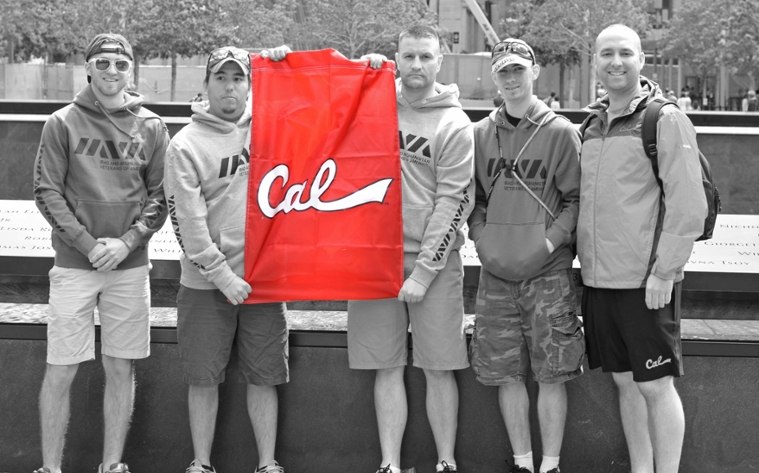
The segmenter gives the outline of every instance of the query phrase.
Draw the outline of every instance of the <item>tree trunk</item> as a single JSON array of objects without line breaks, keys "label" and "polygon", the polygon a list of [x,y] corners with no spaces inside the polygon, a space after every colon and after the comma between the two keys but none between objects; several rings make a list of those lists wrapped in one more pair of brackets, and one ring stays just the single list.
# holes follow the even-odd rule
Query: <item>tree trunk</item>
[{"label": "tree trunk", "polygon": [[564,82],[566,65],[563,62],[559,64],[559,98],[560,108],[567,108],[564,92],[565,92],[565,84]]},{"label": "tree trunk", "polygon": [[576,67],[574,66],[569,69],[569,87],[568,102],[567,107],[571,107],[574,105],[575,97],[576,74],[575,73]]},{"label": "tree trunk", "polygon": [[134,90],[135,92],[139,92],[140,80],[140,71],[139,62],[140,58],[136,53],[134,56],[134,71],[133,76],[134,86]]},{"label": "tree trunk", "polygon": [[588,59],[587,54],[583,52],[580,57],[580,64],[579,85],[580,93],[578,98],[579,100],[579,108],[582,108],[585,104],[589,103],[588,96],[588,83],[590,76],[588,64],[589,63]]},{"label": "tree trunk", "polygon": [[177,63],[177,58],[176,54],[172,53],[171,60],[171,84],[170,101],[175,102],[176,83]]},{"label": "tree trunk", "polygon": [[597,81],[596,72],[596,60],[594,44],[590,43],[589,63],[588,80],[587,88],[589,96],[586,105],[594,102],[596,98],[596,85]]}]

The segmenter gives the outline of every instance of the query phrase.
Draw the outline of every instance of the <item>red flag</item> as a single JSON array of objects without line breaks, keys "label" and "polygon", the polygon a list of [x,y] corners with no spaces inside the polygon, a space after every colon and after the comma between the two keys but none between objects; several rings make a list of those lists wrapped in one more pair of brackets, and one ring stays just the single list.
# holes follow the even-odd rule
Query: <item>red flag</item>
[{"label": "red flag", "polygon": [[253,289],[246,303],[303,300],[352,300],[396,297],[403,282],[403,247],[399,145],[393,63],[385,63],[379,71],[347,59],[334,50],[289,53],[284,61],[276,62],[252,55],[253,120],[245,243],[245,279]]}]

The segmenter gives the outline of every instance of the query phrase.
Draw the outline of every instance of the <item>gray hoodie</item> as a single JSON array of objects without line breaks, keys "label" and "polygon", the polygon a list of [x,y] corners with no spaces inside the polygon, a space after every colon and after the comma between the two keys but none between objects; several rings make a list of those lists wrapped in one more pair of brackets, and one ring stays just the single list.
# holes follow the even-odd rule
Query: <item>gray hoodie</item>
[{"label": "gray hoodie", "polygon": [[[533,96],[532,102],[525,115],[516,127],[508,123],[503,105],[474,126],[476,171],[476,192],[475,207],[469,219],[470,237],[475,243],[479,258],[484,269],[500,278],[510,280],[525,280],[556,270],[571,268],[574,256],[571,246],[578,218],[580,191],[579,134],[568,120],[556,114],[544,103]],[[554,213],[555,219],[514,178],[511,171],[514,161],[524,146],[524,152],[518,161],[517,174],[529,188]],[[496,131],[502,146],[504,163],[499,163],[500,155]],[[556,249],[549,253],[545,240],[549,239]],[[501,165],[505,166],[502,173],[497,173]],[[493,190],[488,200],[491,185]]]},{"label": "gray hoodie", "polygon": [[125,104],[113,110],[104,110],[89,85],[76,96],[73,103],[53,113],[45,123],[34,169],[34,194],[37,207],[52,227],[52,245],[55,251],[55,265],[68,268],[94,269],[86,256],[101,237],[120,238],[130,248],[130,254],[118,266],[119,271],[148,264],[147,244],[152,235],[162,227],[167,215],[163,188],[164,154],[169,141],[168,131],[158,116],[142,107],[143,96],[127,92]]},{"label": "gray hoodie", "polygon": [[192,103],[192,122],[177,133],[172,139],[166,154],[165,186],[171,221],[183,253],[180,258],[182,271],[180,284],[195,289],[225,289],[237,276],[244,277],[244,247],[245,219],[248,184],[251,118],[249,105],[237,123],[228,122],[208,113],[208,102]]},{"label": "gray hoodie", "polygon": [[459,91],[455,84],[447,86],[435,83],[436,96],[410,103],[402,96],[400,78],[396,84],[402,177],[404,252],[418,255],[410,277],[426,287],[430,285],[439,271],[445,266],[449,254],[463,245],[465,238],[461,227],[471,212],[474,203],[473,186],[473,158],[474,146],[471,122],[458,101]]}]

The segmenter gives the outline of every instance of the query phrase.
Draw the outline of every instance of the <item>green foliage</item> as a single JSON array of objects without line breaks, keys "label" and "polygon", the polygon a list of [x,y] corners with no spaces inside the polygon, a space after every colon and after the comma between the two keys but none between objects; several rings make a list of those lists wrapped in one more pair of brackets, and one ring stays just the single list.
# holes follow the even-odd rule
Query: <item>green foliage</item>
[{"label": "green foliage", "polygon": [[72,26],[68,21],[71,9],[67,0],[21,0],[13,2],[9,0],[3,0],[0,4],[0,17],[4,18],[0,24],[0,34],[6,45],[13,44],[12,62],[29,60],[35,57],[47,57],[50,62],[57,58],[65,57],[71,44],[73,35]]},{"label": "green foliage", "polygon": [[243,47],[252,48],[267,48],[276,47],[287,43],[291,40],[295,26],[295,13],[297,5],[296,0],[224,0],[224,7],[227,13],[227,22],[231,30],[235,32],[235,42]]},{"label": "green foliage", "polygon": [[663,52],[667,57],[678,58],[686,63],[702,77],[717,74],[721,65],[725,65],[731,73],[747,73],[759,78],[759,13],[754,2],[750,0],[691,0],[685,3],[669,26],[664,42],[666,46]]},{"label": "green foliage", "polygon": [[226,13],[221,0],[134,0],[145,8],[142,11],[144,17],[134,22],[132,30],[139,39],[141,49],[151,56],[170,58],[176,55],[187,57],[206,53],[215,48],[230,43],[234,33],[226,21]]},{"label": "green foliage", "polygon": [[298,37],[297,49],[311,49],[334,48],[349,58],[357,58],[368,53],[379,53],[391,57],[395,53],[397,36],[403,29],[416,22],[420,22],[435,26],[437,22],[434,15],[421,0],[299,0],[302,17],[295,31]]},{"label": "green foliage", "polygon": [[726,3],[722,0],[692,0],[682,6],[676,17],[671,21],[663,42],[665,46],[662,52],[664,57],[673,58],[678,58],[687,64],[702,77],[716,73],[719,67],[718,60],[722,46],[719,45],[720,23],[714,19],[721,17],[718,13]]},{"label": "green foliage", "polygon": [[225,22],[226,14],[222,6],[222,0],[100,0],[95,2],[88,0],[0,0],[0,10],[3,20],[0,26],[0,35],[6,45],[13,41],[15,60],[26,60],[47,55],[49,59],[64,60],[67,55],[84,51],[90,39],[98,33],[109,32],[122,34],[129,39],[138,57],[170,57],[175,54],[187,56],[203,53],[218,45],[228,43],[233,33]]},{"label": "green foliage", "polygon": [[581,55],[593,55],[596,36],[605,28],[613,24],[624,24],[637,31],[642,38],[648,30],[648,17],[641,2],[632,0],[524,0],[513,4],[506,19],[501,22],[502,37],[508,36],[522,38],[536,50],[538,61],[545,65],[553,63],[558,64],[573,65],[579,63]]}]

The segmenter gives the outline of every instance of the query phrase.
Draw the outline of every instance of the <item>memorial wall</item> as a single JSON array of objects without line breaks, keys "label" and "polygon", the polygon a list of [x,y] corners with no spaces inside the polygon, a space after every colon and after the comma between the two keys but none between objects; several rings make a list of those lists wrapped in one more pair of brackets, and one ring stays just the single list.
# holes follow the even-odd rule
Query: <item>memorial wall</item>
[{"label": "memorial wall", "polygon": [[[759,461],[756,394],[759,390],[759,317],[756,310],[759,288],[759,168],[755,152],[759,147],[759,128],[699,127],[699,145],[711,163],[724,204],[712,240],[695,244],[687,269],[683,330],[686,376],[677,380],[687,418],[681,471],[725,473],[758,471]],[[281,397],[277,455],[291,471],[308,471],[315,464],[328,464],[336,471],[369,471],[378,455],[371,374],[348,370],[343,311],[342,325],[325,330],[291,330],[291,381],[279,391]],[[33,203],[32,169],[45,115],[0,115],[0,305],[18,312],[18,306],[36,306],[38,312],[45,312],[47,271],[52,265],[50,228]],[[152,327],[151,357],[136,363],[138,385],[135,415],[125,454],[135,471],[181,471],[192,452],[186,417],[186,387],[180,380],[175,328]],[[36,395],[44,370],[45,334],[44,319],[31,323],[0,323],[0,405],[14,407],[0,411],[0,472],[27,471],[40,465],[39,428]],[[595,369],[568,384],[570,403],[562,461],[569,470],[611,473],[630,472],[630,465],[617,415],[616,394],[610,378]],[[457,447],[458,464],[467,471],[502,471],[507,439],[501,422],[492,422],[498,411],[497,391],[480,385],[469,368],[456,373],[462,397]],[[84,363],[74,386],[67,471],[83,471],[98,463],[102,436],[100,421],[84,414],[102,401],[103,374],[98,363]],[[221,471],[243,471],[255,455],[251,430],[240,410],[245,402],[244,385],[224,383],[214,452]],[[423,403],[423,373],[409,368],[406,375],[409,392],[409,423],[404,439],[403,462],[432,471],[434,448]],[[168,285],[167,313],[173,310],[180,250],[168,223],[150,242],[154,286]],[[462,250],[468,277],[480,266],[471,241]],[[188,118],[167,116],[166,121],[172,135],[188,122]],[[537,395],[531,384],[531,399]]]}]

